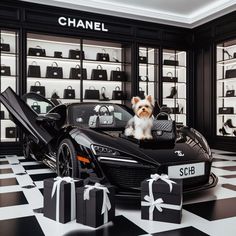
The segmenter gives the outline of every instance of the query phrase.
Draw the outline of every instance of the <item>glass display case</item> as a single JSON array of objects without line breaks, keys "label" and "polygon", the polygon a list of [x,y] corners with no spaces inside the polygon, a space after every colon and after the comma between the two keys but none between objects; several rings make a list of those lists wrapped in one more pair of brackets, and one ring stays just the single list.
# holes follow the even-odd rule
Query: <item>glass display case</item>
[{"label": "glass display case", "polygon": [[[15,91],[18,93],[19,78],[18,59],[18,51],[19,53],[18,44],[18,32],[14,31],[6,30],[0,30],[0,37],[1,41],[0,46],[0,60],[1,64],[0,83],[0,89],[2,93],[7,87],[11,87]],[[10,118],[9,114],[6,108],[0,103],[0,131],[1,129],[0,138],[0,142],[15,142],[19,141],[18,136],[19,132],[14,122]]]},{"label": "glass display case", "polygon": [[236,85],[236,40],[230,40],[217,44],[216,55],[216,115],[217,113],[216,120],[216,135],[219,136],[236,137],[236,91],[235,93]]},{"label": "glass display case", "polygon": [[[130,80],[131,65],[130,61],[131,49],[129,45],[122,43],[118,43],[88,40],[80,38],[59,37],[55,36],[28,33],[27,38],[27,91],[39,93],[49,99],[57,98],[61,103],[82,102],[106,102],[125,103],[126,99],[130,99],[131,79]],[[31,104],[37,109],[40,104]],[[44,113],[49,110],[46,108],[40,113]]]},{"label": "glass display case", "polygon": [[186,125],[187,102],[186,91],[186,78],[187,74],[186,57],[186,51],[173,50],[167,49],[163,49],[162,60],[162,77],[161,81],[162,87],[162,103],[161,103],[163,107],[168,107],[171,114],[172,119],[174,119],[178,125]]}]

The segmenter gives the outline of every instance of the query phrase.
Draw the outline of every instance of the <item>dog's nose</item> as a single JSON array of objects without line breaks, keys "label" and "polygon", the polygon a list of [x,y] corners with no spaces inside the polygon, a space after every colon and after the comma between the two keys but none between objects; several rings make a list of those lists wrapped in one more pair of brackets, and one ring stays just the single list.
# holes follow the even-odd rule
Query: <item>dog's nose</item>
[{"label": "dog's nose", "polygon": [[145,111],[145,108],[142,108],[143,111]]}]

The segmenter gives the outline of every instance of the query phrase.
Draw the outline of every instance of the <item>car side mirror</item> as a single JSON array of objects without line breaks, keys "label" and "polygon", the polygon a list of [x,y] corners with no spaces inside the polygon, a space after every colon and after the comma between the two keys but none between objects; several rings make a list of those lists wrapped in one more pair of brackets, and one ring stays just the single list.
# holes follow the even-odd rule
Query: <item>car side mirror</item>
[{"label": "car side mirror", "polygon": [[40,122],[50,122],[57,121],[61,119],[61,115],[57,113],[48,113],[45,115],[41,115],[36,118],[37,121]]}]

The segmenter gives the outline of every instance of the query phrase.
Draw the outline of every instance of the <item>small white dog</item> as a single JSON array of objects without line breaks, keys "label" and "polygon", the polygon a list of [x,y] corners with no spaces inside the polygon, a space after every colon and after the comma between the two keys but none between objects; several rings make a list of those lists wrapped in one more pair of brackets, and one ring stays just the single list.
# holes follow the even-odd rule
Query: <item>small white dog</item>
[{"label": "small white dog", "polygon": [[128,121],[125,131],[125,135],[128,136],[134,136],[134,138],[139,139],[152,139],[151,131],[153,124],[153,119],[152,112],[153,114],[154,103],[153,99],[151,95],[147,95],[146,98],[142,100],[138,97],[133,97],[131,101],[133,110],[134,110],[135,114],[135,116]]}]

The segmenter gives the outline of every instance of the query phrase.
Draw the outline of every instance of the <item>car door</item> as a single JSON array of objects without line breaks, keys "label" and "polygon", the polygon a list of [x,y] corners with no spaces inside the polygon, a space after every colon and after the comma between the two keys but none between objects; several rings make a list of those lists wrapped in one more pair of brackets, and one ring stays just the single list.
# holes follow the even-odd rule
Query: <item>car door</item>
[{"label": "car door", "polygon": [[11,115],[11,116],[16,124],[24,130],[24,132],[29,133],[32,137],[36,143],[40,143],[47,144],[53,139],[53,136],[45,129],[41,123],[37,121],[38,114],[29,107],[11,88],[12,87],[8,87],[5,91],[0,94],[0,101],[7,109]]}]

